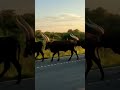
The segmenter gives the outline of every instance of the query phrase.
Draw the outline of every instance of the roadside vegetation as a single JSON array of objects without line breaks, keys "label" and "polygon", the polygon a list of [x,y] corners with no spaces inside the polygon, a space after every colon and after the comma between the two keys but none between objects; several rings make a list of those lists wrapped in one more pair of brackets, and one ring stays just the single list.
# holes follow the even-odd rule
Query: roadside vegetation
[{"label": "roadside vegetation", "polygon": [[[99,53],[101,61],[102,66],[106,68],[106,67],[119,66],[120,64],[120,55],[115,53],[110,49],[108,48],[109,49],[100,48],[99,51]],[[98,67],[94,64],[95,65],[94,68],[96,68]]]},{"label": "roadside vegetation", "polygon": [[[53,53],[50,52],[50,50],[43,50],[45,55],[45,58],[50,58],[51,60],[52,56]],[[61,51],[60,53],[60,57],[69,56],[71,55],[71,52],[70,51],[66,51],[66,52]],[[80,47],[76,47],[75,49],[76,49],[78,54],[84,54],[85,52],[85,50],[84,49]],[[37,58],[36,60],[38,60],[42,58],[41,53]],[[54,56],[55,58],[58,57],[57,54]]]},{"label": "roadside vegetation", "polygon": [[[66,32],[61,33],[55,32],[44,32],[50,39],[51,41],[60,40],[66,40],[71,39],[70,34],[71,33],[72,33],[76,36],[81,40],[85,39],[85,38],[84,34],[85,36],[84,32],[79,31],[81,30],[76,29],[74,30],[70,29]],[[45,58],[51,58],[52,56],[52,52],[51,54],[50,50],[44,50],[45,46],[45,41],[41,35],[40,31],[41,33],[41,30],[36,30],[35,35],[36,39],[35,37],[36,41],[36,42],[41,41],[44,43],[43,49],[45,56]],[[76,49],[78,54],[84,54],[85,52],[85,50],[79,46],[78,46],[74,49]],[[61,51],[60,53],[60,57],[71,55],[70,51],[66,51],[66,52]],[[41,53],[37,58],[37,59],[41,59],[42,58]],[[55,57],[58,57],[56,53]],[[35,55],[36,57],[36,54]]]}]

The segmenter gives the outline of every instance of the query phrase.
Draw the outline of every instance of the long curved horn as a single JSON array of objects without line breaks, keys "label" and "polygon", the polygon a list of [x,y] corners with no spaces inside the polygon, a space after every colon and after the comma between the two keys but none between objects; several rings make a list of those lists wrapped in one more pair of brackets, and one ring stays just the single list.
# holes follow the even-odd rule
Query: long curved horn
[{"label": "long curved horn", "polygon": [[16,22],[17,26],[25,32],[26,38],[27,40],[31,40],[30,39],[29,33],[26,28],[18,19],[19,18],[16,18]]},{"label": "long curved horn", "polygon": [[95,25],[100,29],[103,34],[104,34],[104,29],[100,26],[95,23],[88,18],[89,22],[90,22]]},{"label": "long curved horn", "polygon": [[69,35],[76,40],[79,40],[79,38],[72,34]]},{"label": "long curved horn", "polygon": [[90,23],[86,22],[87,25],[93,28],[99,32],[99,33],[104,34],[104,29],[100,26],[93,22],[88,18],[87,18]]},{"label": "long curved horn", "polygon": [[104,34],[104,29],[99,26],[96,24],[91,24],[87,22],[84,24],[86,24],[90,27],[95,29],[95,30],[101,34]]},{"label": "long curved horn", "polygon": [[89,23],[94,23],[88,18],[87,16],[87,21],[88,19]]},{"label": "long curved horn", "polygon": [[34,31],[30,25],[21,17],[18,18],[22,21],[21,22],[24,26],[24,28],[25,26],[30,35],[30,39],[31,37],[33,39],[35,35],[34,36]]},{"label": "long curved horn", "polygon": [[43,34],[45,37],[46,38],[46,42],[50,42],[49,36],[48,38],[43,32]]},{"label": "long curved horn", "polygon": [[50,42],[50,40],[45,34],[40,31],[40,32],[42,36],[45,40],[46,42]]},{"label": "long curved horn", "polygon": [[41,34],[43,38],[44,38],[47,43],[48,41],[46,37],[42,32]]}]

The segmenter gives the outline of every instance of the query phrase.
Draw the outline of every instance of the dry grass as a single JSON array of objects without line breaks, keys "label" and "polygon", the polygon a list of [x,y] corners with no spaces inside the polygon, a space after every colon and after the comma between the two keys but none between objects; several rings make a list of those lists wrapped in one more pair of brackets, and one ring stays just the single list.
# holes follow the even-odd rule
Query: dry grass
[{"label": "dry grass", "polygon": [[[44,50],[45,58],[51,58],[52,56],[52,52],[51,54],[50,50]],[[71,55],[71,52],[69,51],[65,51],[67,52],[60,51],[60,57]],[[78,54],[82,54],[86,51],[80,47],[76,47],[75,49],[76,49]],[[37,59],[41,59],[42,58],[41,53],[37,58]],[[58,57],[57,54],[53,57]]]},{"label": "dry grass", "polygon": [[[25,58],[24,59],[23,54],[21,54],[20,59],[20,63],[22,67],[22,77],[25,78],[30,77],[34,77],[34,73],[35,69],[34,66],[35,68],[35,63],[34,56],[29,56],[31,57]],[[4,79],[8,79],[9,77],[9,79],[13,78],[14,79],[17,74],[17,72],[14,66],[13,67],[12,63],[10,68],[4,76],[4,77],[3,76],[0,80],[2,80],[4,78]],[[0,74],[1,72],[2,71],[4,66],[2,65],[4,64],[0,64]]]},{"label": "dry grass", "polygon": [[[120,55],[115,53],[110,49],[108,49],[100,48],[99,50],[99,54],[101,59],[101,63],[103,67],[107,67],[120,65]],[[96,66],[95,65],[95,67],[96,67]]]}]

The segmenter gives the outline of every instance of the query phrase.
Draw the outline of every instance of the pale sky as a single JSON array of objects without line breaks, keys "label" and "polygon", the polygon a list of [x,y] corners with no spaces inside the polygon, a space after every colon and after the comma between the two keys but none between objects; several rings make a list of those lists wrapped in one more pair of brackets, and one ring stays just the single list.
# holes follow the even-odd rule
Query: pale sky
[{"label": "pale sky", "polygon": [[35,0],[35,24],[36,30],[42,30],[42,32],[48,31],[51,32],[65,32],[69,29],[79,29],[81,31],[85,31],[85,26],[84,28],[85,22],[85,0]]}]

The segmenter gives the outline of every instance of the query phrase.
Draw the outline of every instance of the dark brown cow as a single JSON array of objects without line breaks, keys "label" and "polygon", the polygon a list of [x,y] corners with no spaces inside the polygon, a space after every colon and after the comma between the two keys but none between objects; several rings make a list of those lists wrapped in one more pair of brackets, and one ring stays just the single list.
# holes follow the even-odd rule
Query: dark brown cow
[{"label": "dark brown cow", "polygon": [[[104,79],[104,72],[102,68],[100,58],[98,52],[98,50],[101,46],[102,48],[102,42],[103,44],[102,39],[102,38],[104,34],[104,29],[96,24],[89,20],[89,22],[86,22],[85,27],[86,32],[85,39],[85,45],[84,43],[82,47],[86,48],[85,49],[85,54],[86,62],[87,66],[85,75],[87,78],[88,73],[90,70],[93,64],[92,61],[94,61],[97,65],[100,70],[101,74],[101,79]],[[96,49],[98,57],[96,56],[95,51]]]},{"label": "dark brown cow", "polygon": [[17,20],[17,24],[19,28],[25,32],[26,36],[26,46],[24,52],[24,56],[27,57],[29,56],[27,55],[32,55],[36,53],[37,53],[37,54],[36,58],[39,54],[40,52],[43,58],[42,59],[43,62],[44,58],[44,54],[42,49],[43,45],[43,43],[41,41],[37,42],[35,42],[35,38],[34,31],[30,25],[21,17],[20,17],[15,20]]},{"label": "dark brown cow", "polygon": [[46,41],[46,45],[45,50],[47,49],[51,49],[49,50],[54,53],[53,54],[51,61],[52,63],[53,59],[53,58],[56,53],[58,54],[58,62],[60,60],[59,53],[60,51],[64,51],[65,52],[69,50],[71,51],[71,55],[68,61],[70,61],[74,51],[77,57],[78,60],[79,58],[77,52],[74,47],[75,47],[75,46],[77,42],[76,42],[72,40],[58,41],[50,41],[50,40],[45,34],[41,33],[43,37]]}]

